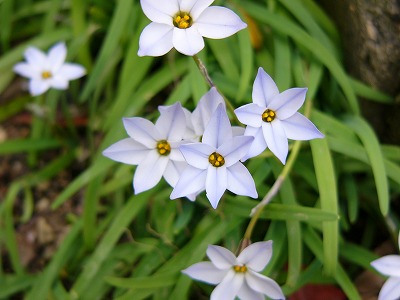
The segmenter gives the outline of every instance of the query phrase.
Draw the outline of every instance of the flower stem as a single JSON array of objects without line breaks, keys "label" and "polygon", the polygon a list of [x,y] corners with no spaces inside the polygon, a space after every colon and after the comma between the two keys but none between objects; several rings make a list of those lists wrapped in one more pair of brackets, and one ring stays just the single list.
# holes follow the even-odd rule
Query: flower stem
[{"label": "flower stem", "polygon": [[218,89],[209,75],[208,71],[206,67],[199,57],[196,55],[192,56],[192,57],[205,80],[210,87],[210,88],[215,87],[223,98],[226,104],[228,110],[231,114],[236,124],[241,124],[239,120],[237,118],[235,113],[234,112],[234,107],[232,104],[223,93],[219,90]]},{"label": "flower stem", "polygon": [[[250,240],[255,226],[264,208],[272,199],[279,191],[286,178],[292,169],[300,151],[302,141],[295,141],[290,155],[288,159],[286,164],[280,174],[271,188],[259,204],[252,209],[250,214],[251,218],[247,228],[243,240]],[[310,99],[305,105],[305,116],[309,116],[311,112],[312,103]]]}]

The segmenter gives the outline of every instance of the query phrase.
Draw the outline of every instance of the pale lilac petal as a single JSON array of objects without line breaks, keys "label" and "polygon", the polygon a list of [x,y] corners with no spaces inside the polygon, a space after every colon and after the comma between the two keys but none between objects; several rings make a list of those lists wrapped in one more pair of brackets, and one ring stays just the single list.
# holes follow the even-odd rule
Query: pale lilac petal
[{"label": "pale lilac petal", "polygon": [[260,67],[258,70],[258,73],[254,82],[253,87],[252,95],[253,103],[257,104],[261,107],[268,107],[273,97],[274,97],[280,93],[275,83],[271,77],[265,72],[263,68]]},{"label": "pale lilac petal", "polygon": [[24,55],[24,56],[27,62],[31,65],[41,66],[45,66],[47,61],[47,56],[40,50],[34,47],[29,47],[25,50]]},{"label": "pale lilac petal", "polygon": [[182,145],[182,142],[171,142],[173,143],[169,143],[171,147],[171,151],[169,155],[168,156],[170,160],[181,162],[185,162],[185,159],[182,154],[180,150],[179,151],[179,146]]},{"label": "pale lilac petal", "polygon": [[275,96],[272,100],[268,107],[270,109],[275,111],[277,116],[281,120],[283,120],[290,117],[297,112],[297,110],[303,105],[306,96],[307,88],[291,88]]},{"label": "pale lilac petal", "polygon": [[227,189],[233,193],[244,196],[248,196],[253,198],[257,198],[258,194],[256,190],[255,183],[250,173],[247,169],[242,163],[238,162],[227,169]]},{"label": "pale lilac petal", "polygon": [[257,272],[261,272],[266,266],[269,262],[272,256],[272,241],[265,241],[263,242],[257,242],[250,245],[243,250],[240,254],[237,259],[239,263],[247,266],[253,270]]},{"label": "pale lilac petal", "polygon": [[197,135],[203,135],[205,128],[210,120],[212,115],[216,110],[219,104],[222,104],[225,109],[225,103],[223,97],[219,93],[215,87],[212,87],[209,92],[202,96],[195,109],[192,114],[192,120],[195,131]]},{"label": "pale lilac petal", "polygon": [[80,78],[86,74],[86,72],[85,68],[78,64],[70,63],[67,63],[63,64],[56,74],[57,76],[61,76],[65,78],[67,80],[74,80]]},{"label": "pale lilac petal", "polygon": [[139,117],[135,117],[131,118],[123,118],[124,127],[126,131],[130,137],[146,146],[150,149],[155,149],[157,142],[161,140],[161,137],[159,133],[156,129],[153,123],[146,119]]},{"label": "pale lilac petal", "polygon": [[206,144],[200,143],[194,143],[190,144],[180,145],[179,149],[182,153],[187,163],[192,166],[203,170],[207,169],[210,164],[209,161],[209,157],[215,150],[214,148]]},{"label": "pale lilac petal", "polygon": [[399,230],[398,242],[399,250],[400,248],[400,232]]},{"label": "pale lilac petal", "polygon": [[196,20],[201,13],[209,6],[215,1],[213,0],[180,0],[180,5],[181,11],[188,11],[195,22]]},{"label": "pale lilac petal", "polygon": [[211,261],[218,269],[225,270],[232,268],[233,266],[237,264],[236,256],[230,251],[227,249],[223,247],[215,245],[209,245],[207,249],[206,253],[208,257]]},{"label": "pale lilac petal", "polygon": [[102,154],[107,157],[115,161],[121,162],[127,164],[136,165],[140,163],[146,156],[149,151],[151,151],[147,147],[140,143],[130,138],[126,138],[112,145],[104,150]]},{"label": "pale lilac petal", "polygon": [[207,144],[217,149],[226,141],[230,140],[232,137],[232,131],[229,119],[225,110],[221,104],[220,104],[217,109],[213,114],[208,124],[207,125],[203,135],[202,142]]},{"label": "pale lilac petal", "polygon": [[262,126],[264,138],[270,151],[284,164],[285,164],[288,151],[288,141],[286,135],[285,137],[285,132],[281,123],[277,118],[273,122],[269,123],[264,122]]},{"label": "pale lilac petal", "polygon": [[221,198],[225,191],[227,187],[227,171],[224,165],[220,167],[216,168],[210,164],[207,171],[206,184],[205,182],[206,191],[206,195],[210,202],[213,208],[216,209]]},{"label": "pale lilac petal", "polygon": [[244,135],[245,131],[245,128],[240,126],[232,126],[232,133],[233,137],[237,136],[241,136]]},{"label": "pale lilac petal", "polygon": [[64,90],[68,88],[69,84],[68,80],[61,76],[57,75],[48,79],[50,83],[50,86],[56,89]]},{"label": "pale lilac petal", "polygon": [[250,147],[252,143],[254,138],[249,136],[236,136],[229,140],[224,143],[221,147],[217,149],[217,152],[223,156],[225,160],[225,167],[229,167],[235,164],[247,154]]},{"label": "pale lilac petal", "polygon": [[228,37],[243,29],[247,27],[247,24],[242,21],[238,15],[228,8],[216,6],[212,6],[205,9],[199,16],[195,21],[197,28],[201,35],[208,38],[219,39]]},{"label": "pale lilac petal", "polygon": [[66,58],[67,53],[67,49],[65,43],[63,42],[59,42],[50,48],[48,53],[47,62],[49,65],[53,73],[57,72],[58,70],[63,64]]},{"label": "pale lilac petal", "polygon": [[31,95],[33,96],[37,96],[42,94],[47,91],[50,87],[50,82],[49,80],[35,79],[31,79],[29,83],[29,90]]},{"label": "pale lilac petal", "polygon": [[169,161],[163,175],[164,178],[171,187],[175,187],[180,177],[184,170],[187,166],[187,162],[178,162],[170,160]]},{"label": "pale lilac petal", "polygon": [[389,276],[395,276],[400,278],[400,255],[387,255],[375,260],[371,262],[371,265],[378,271],[384,275]]},{"label": "pale lilac petal", "polygon": [[145,158],[139,164],[136,169],[133,182],[135,195],[150,189],[154,187],[160,180],[165,170],[169,160],[166,156],[160,156],[156,150],[152,150],[154,151],[149,151]]},{"label": "pale lilac petal", "polygon": [[185,197],[199,192],[200,191],[204,190],[207,173],[207,170],[200,169],[190,166],[188,166],[182,173],[170,196],[170,199],[175,199],[181,197]]},{"label": "pale lilac petal", "polygon": [[273,280],[263,275],[257,273],[249,269],[245,276],[245,280],[249,286],[250,288],[267,296],[270,298],[275,299],[285,299],[285,297],[279,285]]},{"label": "pale lilac petal", "polygon": [[227,274],[227,270],[221,270],[217,268],[210,262],[199,262],[201,263],[197,263],[182,271],[185,274],[196,280],[197,280],[211,284],[215,285],[220,283],[226,275]]},{"label": "pale lilac petal", "polygon": [[242,286],[238,292],[238,296],[240,300],[265,300],[265,296],[261,293],[257,292],[250,288],[246,281],[244,281],[242,285]]},{"label": "pale lilac petal", "polygon": [[296,112],[294,115],[282,121],[281,122],[285,132],[287,138],[294,140],[309,140],[317,138],[323,138],[324,136],[316,127],[312,122],[300,113]]},{"label": "pale lilac petal", "polygon": [[177,51],[185,55],[192,56],[196,54],[201,51],[204,47],[204,42],[203,38],[199,33],[194,24],[190,28],[184,29],[176,28],[176,26],[173,30],[173,35],[172,39],[173,45]]},{"label": "pale lilac petal", "polygon": [[254,140],[251,145],[247,154],[240,160],[245,161],[248,159],[256,156],[263,152],[267,147],[267,145],[264,137],[262,128],[256,128],[249,126],[247,126],[245,131],[245,135],[248,136],[253,136]]},{"label": "pale lilac petal", "polygon": [[40,78],[41,74],[40,75],[40,70],[35,66],[22,62],[23,63],[18,63],[13,67],[14,72],[24,77],[31,78]]},{"label": "pale lilac petal", "polygon": [[152,22],[144,28],[140,36],[139,45],[138,56],[161,56],[165,54],[170,51],[173,47],[173,31],[174,27],[169,25],[156,23]]},{"label": "pale lilac petal", "polygon": [[160,0],[140,0],[141,6],[144,13],[152,22],[168,24],[172,26],[173,24],[173,16],[179,12],[179,7],[178,0],[161,0],[163,1],[161,4]]},{"label": "pale lilac petal", "polygon": [[392,277],[387,280],[384,284],[379,294],[378,300],[396,300],[400,299],[400,278]]},{"label": "pale lilac petal", "polygon": [[186,130],[186,118],[183,110],[181,105],[178,101],[177,103],[162,110],[160,116],[156,122],[155,126],[160,133],[162,138],[169,141],[181,141]]},{"label": "pale lilac petal", "polygon": [[210,300],[234,300],[236,295],[238,294],[238,292],[242,286],[244,281],[244,275],[239,273],[235,273],[233,270],[229,270],[228,273],[222,281],[214,290],[210,296]]},{"label": "pale lilac petal", "polygon": [[237,117],[241,123],[254,127],[261,127],[262,121],[263,123],[262,116],[263,112],[267,109],[262,107],[261,108],[258,104],[252,103],[245,105],[238,108],[234,111]]}]

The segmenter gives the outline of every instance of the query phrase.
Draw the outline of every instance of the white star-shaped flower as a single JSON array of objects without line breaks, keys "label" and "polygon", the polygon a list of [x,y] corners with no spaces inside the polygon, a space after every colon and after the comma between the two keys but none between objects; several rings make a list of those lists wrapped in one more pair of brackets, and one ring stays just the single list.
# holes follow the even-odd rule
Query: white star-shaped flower
[{"label": "white star-shaped flower", "polygon": [[182,272],[194,279],[218,286],[212,292],[210,300],[234,300],[236,296],[242,300],[264,300],[266,296],[273,299],[285,299],[281,289],[275,281],[259,273],[265,268],[272,256],[272,241],[260,242],[252,244],[243,250],[237,257],[230,251],[222,247],[213,245],[209,245],[207,251],[207,256],[212,261],[196,263]]},{"label": "white star-shaped flower", "polygon": [[[384,275],[389,276],[389,278],[384,284],[379,294],[378,300],[396,300],[400,299],[400,255],[387,255],[371,262],[371,265],[378,271]],[[399,250],[400,248],[400,232],[399,234],[398,242],[399,244]]]},{"label": "white star-shaped flower", "polygon": [[165,54],[173,48],[185,55],[192,56],[196,54],[204,48],[204,42],[203,37],[218,39],[224,38],[232,35],[247,26],[234,12],[226,8],[217,6],[208,7],[215,1],[213,0],[141,0],[141,5],[144,13],[152,22],[143,31],[140,37],[138,56],[160,56]]},{"label": "white star-shaped flower", "polygon": [[204,132],[201,142],[185,144],[179,147],[188,165],[181,175],[178,182],[172,192],[170,198],[174,199],[197,193],[205,189],[208,198],[213,208],[216,208],[224,192],[227,189],[236,194],[257,198],[257,193],[254,181],[249,172],[240,160],[247,152],[253,139],[252,137],[244,136],[233,136],[232,128],[229,121],[227,114],[221,103],[212,116]]},{"label": "white star-shaped flower", "polygon": [[65,62],[67,51],[65,44],[66,43],[60,42],[51,47],[47,55],[35,47],[28,47],[24,53],[24,55],[26,62],[17,63],[14,67],[14,71],[20,75],[29,78],[29,91],[32,96],[36,96],[42,94],[51,88],[63,90],[68,89],[69,81],[72,80],[77,79],[85,75],[86,71],[80,64],[68,63]]},{"label": "white star-shaped flower", "polygon": [[143,118],[137,117],[123,119],[125,129],[130,137],[122,140],[112,145],[103,151],[103,155],[116,161],[137,166],[133,181],[134,190],[135,194],[151,189],[159,182],[162,176],[173,188],[177,182],[181,173],[187,165],[178,147],[183,143],[182,139],[186,131],[186,117],[179,102],[171,106],[163,108],[159,117],[155,124]]},{"label": "white star-shaped flower", "polygon": [[254,103],[245,105],[236,109],[235,112],[238,118],[243,124],[247,125],[245,135],[254,136],[254,141],[249,151],[243,160],[253,157],[261,153],[268,147],[272,153],[274,153],[283,164],[285,164],[288,151],[288,139],[297,140],[309,140],[317,138],[323,138],[324,136],[315,126],[311,121],[296,111],[304,104],[307,88],[292,88],[280,93],[275,83],[269,75],[260,67],[253,86],[252,98]]}]

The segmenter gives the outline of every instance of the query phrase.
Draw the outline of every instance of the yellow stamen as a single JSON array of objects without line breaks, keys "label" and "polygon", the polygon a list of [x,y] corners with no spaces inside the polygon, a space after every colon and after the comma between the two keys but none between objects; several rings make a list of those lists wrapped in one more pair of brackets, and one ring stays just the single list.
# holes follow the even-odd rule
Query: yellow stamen
[{"label": "yellow stamen", "polygon": [[237,265],[233,266],[234,271],[237,273],[243,273],[247,272],[247,267],[245,265],[241,266],[240,265]]},{"label": "yellow stamen", "polygon": [[43,71],[41,75],[42,77],[42,79],[48,79],[52,77],[52,73],[49,71]]},{"label": "yellow stamen", "polygon": [[171,147],[169,143],[165,140],[162,140],[157,143],[157,150],[160,155],[165,156],[169,155],[171,151]]},{"label": "yellow stamen", "polygon": [[182,29],[185,29],[190,28],[193,22],[191,16],[187,13],[183,12],[179,12],[173,19],[173,23],[175,27]]},{"label": "yellow stamen", "polygon": [[218,153],[217,152],[213,152],[209,157],[209,163],[215,167],[220,167],[224,165],[225,163],[224,157]]},{"label": "yellow stamen", "polygon": [[264,122],[268,122],[268,123],[272,122],[275,118],[276,116],[276,112],[272,110],[268,109],[266,109],[262,115],[262,119]]}]

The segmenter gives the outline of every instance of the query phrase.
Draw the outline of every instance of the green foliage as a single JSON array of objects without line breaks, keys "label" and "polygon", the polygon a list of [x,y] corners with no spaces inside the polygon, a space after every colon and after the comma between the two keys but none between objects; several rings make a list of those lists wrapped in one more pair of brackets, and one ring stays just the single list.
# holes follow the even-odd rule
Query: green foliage
[{"label": "green foliage", "polygon": [[[207,244],[220,244],[235,252],[249,222],[251,210],[269,190],[282,170],[282,166],[268,151],[246,164],[255,180],[260,199],[252,200],[226,193],[217,210],[212,210],[203,192],[193,204],[185,199],[169,200],[171,189],[164,181],[148,192],[133,196],[132,183],[134,168],[114,162],[100,155],[103,149],[126,136],[121,117],[144,116],[157,117],[157,106],[180,101],[192,110],[208,87],[192,59],[173,51],[163,58],[137,57],[139,35],[148,22],[137,0],[108,1],[104,0],[18,0],[2,0],[0,4],[0,121],[7,122],[30,107],[39,107],[44,113],[35,115],[30,136],[0,142],[0,155],[4,158],[14,155],[30,164],[25,175],[10,182],[6,194],[0,196],[0,248],[4,254],[0,260],[0,300],[21,294],[28,299],[179,299],[199,298],[210,293],[210,286],[194,282],[179,271],[204,259]],[[394,236],[393,226],[399,228],[400,215],[391,209],[391,200],[400,194],[400,147],[382,145],[368,123],[360,115],[358,96],[391,105],[393,99],[354,79],[344,70],[338,32],[331,21],[313,0],[285,0],[267,1],[243,0],[239,1],[218,1],[218,5],[231,6],[249,25],[248,29],[224,40],[206,40],[206,47],[199,55],[219,89],[235,107],[251,101],[251,91],[257,68],[261,66],[269,72],[281,90],[296,86],[307,86],[312,120],[325,135],[325,139],[301,143],[299,153],[291,171],[272,203],[266,206],[255,229],[253,241],[274,239],[273,258],[264,273],[278,281],[288,296],[307,283],[326,282],[338,285],[350,299],[361,299],[352,281],[375,257],[372,251],[377,244],[364,237],[369,236]],[[34,270],[34,275],[21,261],[17,237],[19,226],[34,218],[34,190],[41,184],[52,181],[63,171],[75,172],[71,182],[52,200],[51,209],[55,210],[79,197],[83,213],[71,213],[66,217],[70,230],[42,270]],[[68,59],[84,65],[89,72],[86,77],[71,84],[71,88],[64,93],[51,91],[43,98],[32,99],[20,90],[24,80],[15,76],[12,66],[23,59],[23,52],[29,44],[45,50],[57,41],[67,41]],[[85,128],[81,128],[69,111],[72,104],[85,117]],[[357,232],[369,223],[375,224],[372,228]]]}]

